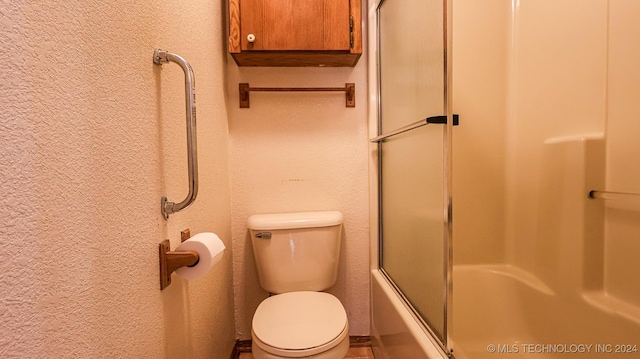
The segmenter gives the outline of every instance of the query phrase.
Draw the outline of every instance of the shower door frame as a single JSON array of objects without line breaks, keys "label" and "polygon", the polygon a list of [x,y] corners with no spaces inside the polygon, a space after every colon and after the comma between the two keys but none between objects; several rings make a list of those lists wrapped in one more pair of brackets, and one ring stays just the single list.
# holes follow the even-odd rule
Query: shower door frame
[{"label": "shower door frame", "polygon": [[[381,140],[377,145],[377,218],[378,246],[376,267],[382,273],[386,280],[400,298],[432,342],[437,346],[443,356],[454,358],[452,338],[453,308],[453,240],[452,210],[453,206],[452,195],[452,136],[453,130],[452,71],[452,0],[443,0],[443,65],[444,101],[443,106],[447,119],[443,132],[443,155],[444,194],[443,233],[443,265],[444,284],[442,291],[444,305],[443,310],[444,319],[443,328],[443,341],[441,341],[429,325],[420,315],[382,267],[383,246],[382,201],[382,151]],[[376,46],[376,84],[377,134],[381,137],[382,121],[381,96],[380,35],[379,9],[386,0],[375,0],[374,5],[375,12]]]}]

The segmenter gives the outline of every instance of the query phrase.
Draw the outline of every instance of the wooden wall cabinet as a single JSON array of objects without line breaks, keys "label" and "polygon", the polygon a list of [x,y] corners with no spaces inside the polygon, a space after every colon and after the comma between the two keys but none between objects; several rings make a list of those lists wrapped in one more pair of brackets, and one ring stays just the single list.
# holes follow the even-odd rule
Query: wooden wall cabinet
[{"label": "wooden wall cabinet", "polygon": [[355,66],[362,52],[361,13],[361,0],[229,0],[229,51],[239,66]]}]

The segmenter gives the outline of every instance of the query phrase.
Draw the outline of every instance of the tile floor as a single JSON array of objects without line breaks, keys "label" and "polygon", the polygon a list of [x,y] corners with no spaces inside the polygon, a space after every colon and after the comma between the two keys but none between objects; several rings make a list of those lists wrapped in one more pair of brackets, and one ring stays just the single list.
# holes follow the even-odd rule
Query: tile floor
[{"label": "tile floor", "polygon": [[[372,354],[371,348],[367,347],[354,347],[350,348],[345,359],[374,359],[373,352]],[[253,359],[252,353],[241,353],[239,359]]]}]

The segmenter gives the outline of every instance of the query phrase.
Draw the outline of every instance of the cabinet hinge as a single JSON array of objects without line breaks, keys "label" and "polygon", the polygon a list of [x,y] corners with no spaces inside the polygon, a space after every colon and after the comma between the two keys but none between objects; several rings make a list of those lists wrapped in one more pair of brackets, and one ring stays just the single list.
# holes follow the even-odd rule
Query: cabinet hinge
[{"label": "cabinet hinge", "polygon": [[353,31],[354,23],[353,16],[351,16],[349,17],[350,35],[350,48],[353,48],[354,46],[354,35]]}]

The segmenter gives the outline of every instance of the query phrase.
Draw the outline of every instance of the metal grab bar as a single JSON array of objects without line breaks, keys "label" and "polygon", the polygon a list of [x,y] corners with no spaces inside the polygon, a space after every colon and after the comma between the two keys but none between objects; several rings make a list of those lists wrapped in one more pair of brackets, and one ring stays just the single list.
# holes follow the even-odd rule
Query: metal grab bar
[{"label": "metal grab bar", "polygon": [[[394,136],[398,134],[403,133],[428,124],[447,124],[447,115],[442,115],[440,116],[432,116],[422,120],[413,123],[398,129],[387,134],[378,136],[374,138],[370,139],[370,142],[380,142],[390,137]],[[453,118],[453,125],[457,126],[459,122],[459,115],[454,113]]]},{"label": "metal grab bar", "polygon": [[169,215],[177,212],[187,207],[195,201],[198,190],[197,140],[196,139],[196,116],[195,79],[193,71],[191,67],[185,59],[178,55],[159,49],[155,49],[153,60],[154,64],[161,65],[164,63],[175,62],[183,69],[185,75],[186,121],[187,142],[188,160],[189,192],[186,198],[182,201],[178,203],[170,202],[164,195],[161,199],[161,211],[165,219],[168,219]]},{"label": "metal grab bar", "polygon": [[633,193],[617,192],[591,190],[588,195],[591,199],[615,200],[624,199],[629,200],[629,199],[633,200],[640,201],[640,194]]}]

